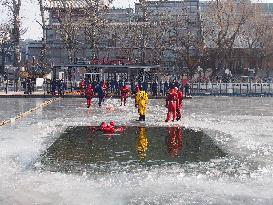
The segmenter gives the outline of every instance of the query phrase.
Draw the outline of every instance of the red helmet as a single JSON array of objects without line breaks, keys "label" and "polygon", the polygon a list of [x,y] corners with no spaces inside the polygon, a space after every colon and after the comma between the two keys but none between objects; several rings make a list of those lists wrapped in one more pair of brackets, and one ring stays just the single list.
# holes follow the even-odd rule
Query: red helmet
[{"label": "red helmet", "polygon": [[112,120],[110,123],[111,126],[115,126],[115,124]]}]

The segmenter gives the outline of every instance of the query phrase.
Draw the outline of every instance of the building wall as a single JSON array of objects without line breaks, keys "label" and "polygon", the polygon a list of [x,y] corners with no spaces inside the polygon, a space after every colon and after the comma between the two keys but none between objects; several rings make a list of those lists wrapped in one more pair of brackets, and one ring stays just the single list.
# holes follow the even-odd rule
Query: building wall
[{"label": "building wall", "polygon": [[[141,59],[144,52],[145,56],[144,63],[148,64],[156,64],[160,63],[162,66],[169,67],[176,65],[177,57],[174,51],[180,49],[183,45],[180,43],[185,34],[191,33],[201,40],[201,27],[199,13],[199,0],[186,0],[182,1],[147,1],[148,22],[142,22],[142,9],[139,3],[135,3],[135,12],[131,8],[121,9],[110,9],[106,16],[109,22],[109,27],[100,30],[101,35],[97,47],[97,57],[101,59],[105,58],[112,59],[120,58],[131,59],[138,63],[143,63]],[[47,26],[47,30],[48,59],[55,64],[63,64],[68,63],[68,59],[67,52],[64,45],[61,40],[59,32],[60,26],[58,22],[58,17],[61,12],[56,9],[49,9],[49,23]],[[76,53],[77,59],[86,59],[91,60],[92,51],[83,31],[79,36],[80,45]],[[31,55],[40,55],[38,50],[42,46],[36,48],[35,43],[27,45]],[[165,25],[161,24],[162,17],[166,19]],[[75,14],[79,20],[82,16],[79,14]],[[77,8],[76,13],[80,11]]]}]

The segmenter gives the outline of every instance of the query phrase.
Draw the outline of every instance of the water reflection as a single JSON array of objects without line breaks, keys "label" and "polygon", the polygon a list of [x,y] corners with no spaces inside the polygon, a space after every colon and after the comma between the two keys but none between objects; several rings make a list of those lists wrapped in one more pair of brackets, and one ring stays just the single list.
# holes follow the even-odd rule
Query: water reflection
[{"label": "water reflection", "polygon": [[138,154],[140,159],[143,160],[145,158],[147,150],[148,150],[148,139],[146,135],[146,128],[144,127],[139,127],[138,130],[137,144],[136,145]]},{"label": "water reflection", "polygon": [[[90,166],[96,169],[100,170],[108,164],[112,164],[106,169],[112,169],[119,170],[130,165],[137,167],[139,163],[146,166],[160,165],[166,163],[178,163],[208,161],[215,158],[222,157],[226,155],[221,149],[214,144],[210,137],[201,131],[196,131],[180,127],[125,127],[123,133],[105,134],[98,127],[70,127],[51,145],[43,155],[41,161],[47,170],[54,170],[63,171],[68,170],[72,171],[81,170],[80,166]],[[111,167],[114,162],[118,167]]]},{"label": "water reflection", "polygon": [[173,157],[174,157],[178,156],[181,152],[182,148],[182,128],[180,127],[167,127],[169,135],[166,141],[168,153]]}]

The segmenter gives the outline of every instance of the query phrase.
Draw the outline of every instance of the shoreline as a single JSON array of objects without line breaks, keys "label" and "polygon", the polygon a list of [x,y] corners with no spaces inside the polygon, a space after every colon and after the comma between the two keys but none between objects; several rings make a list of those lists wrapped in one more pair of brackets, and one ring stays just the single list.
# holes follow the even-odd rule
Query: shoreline
[{"label": "shoreline", "polygon": [[[190,99],[194,97],[273,97],[273,93],[245,93],[239,94],[233,93],[235,94],[219,93],[191,93],[191,96],[185,97],[183,98],[186,99]],[[54,96],[50,94],[39,93],[29,94],[21,94],[15,93],[17,94],[6,94],[0,93],[0,98],[85,98],[84,96],[72,94],[66,94],[63,96],[56,95]],[[165,96],[149,96],[149,99],[164,99],[167,97]],[[105,98],[110,98],[119,99],[120,97],[121,96],[110,95]],[[135,96],[130,96],[128,98],[132,98]],[[93,97],[96,98],[98,97]]]}]

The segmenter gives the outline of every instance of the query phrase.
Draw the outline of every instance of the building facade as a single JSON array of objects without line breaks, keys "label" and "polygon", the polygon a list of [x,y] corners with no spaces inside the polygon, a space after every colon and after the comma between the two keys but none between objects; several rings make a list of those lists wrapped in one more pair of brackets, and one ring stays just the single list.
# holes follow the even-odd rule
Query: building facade
[{"label": "building facade", "polygon": [[[189,57],[193,57],[197,55],[197,45],[201,40],[201,27],[199,11],[199,0],[186,0],[182,1],[142,1],[145,3],[136,3],[134,9],[128,8],[125,9],[113,8],[101,11],[100,15],[103,16],[104,22],[95,28],[93,32],[98,34],[94,39],[93,46],[88,34],[81,29],[77,30],[75,50],[73,60],[69,54],[69,46],[64,41],[62,30],[65,24],[60,21],[64,9],[62,5],[57,3],[59,1],[52,1],[55,3],[45,5],[49,15],[48,25],[46,27],[46,35],[47,59],[51,65],[81,62],[96,63],[102,64],[106,62],[114,64],[124,64],[129,63],[139,65],[159,65],[167,71],[188,66]],[[27,61],[32,61],[33,57],[38,60],[41,54],[42,42],[30,42],[27,46]],[[79,3],[81,1],[70,1],[70,7],[74,7],[71,20],[78,23],[86,18],[83,11],[83,4]],[[79,2],[73,4],[71,2]],[[74,22],[70,22],[72,26]]]}]

